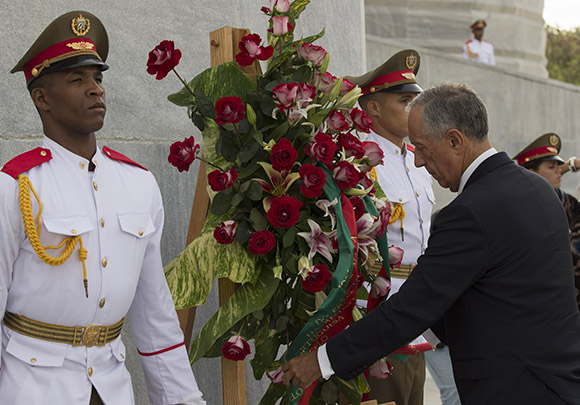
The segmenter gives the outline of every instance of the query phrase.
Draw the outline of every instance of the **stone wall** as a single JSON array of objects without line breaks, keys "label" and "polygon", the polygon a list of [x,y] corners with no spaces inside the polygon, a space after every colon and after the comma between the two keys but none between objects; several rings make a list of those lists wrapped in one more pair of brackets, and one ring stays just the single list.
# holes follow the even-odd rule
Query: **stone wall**
[{"label": "stone wall", "polygon": [[[490,128],[490,140],[496,149],[506,151],[511,157],[537,137],[548,132],[554,132],[561,136],[563,144],[561,156],[566,159],[572,155],[580,156],[580,116],[577,111],[580,104],[580,87],[557,81],[514,72],[510,69],[499,67],[493,67],[463,60],[460,56],[453,56],[441,53],[431,49],[416,47],[421,56],[421,65],[416,79],[424,89],[442,81],[466,82],[478,92],[488,108]],[[367,34],[367,65],[369,70],[381,64],[397,51],[409,47],[407,43],[377,37]],[[580,180],[578,173],[567,173],[562,180],[562,188],[573,195],[578,195]],[[450,192],[433,184],[438,202],[436,208],[440,208],[447,204],[455,195]]]},{"label": "stone wall", "polygon": [[[98,142],[125,154],[150,169],[159,182],[166,209],[166,221],[162,245],[163,263],[168,263],[184,246],[197,174],[197,165],[188,173],[180,173],[166,162],[170,143],[193,135],[200,140],[200,135],[188,119],[185,109],[176,107],[165,99],[167,95],[180,89],[181,85],[171,74],[161,82],[146,73],[147,53],[163,39],[174,40],[183,55],[178,71],[188,80],[210,65],[209,32],[225,26],[248,28],[266,38],[267,19],[259,9],[268,5],[268,0],[177,0],[162,2],[148,0],[102,1],[77,0],[25,1],[3,2],[0,29],[3,56],[0,60],[0,166],[17,154],[38,146],[42,138],[42,130],[38,116],[28,96],[23,75],[8,73],[48,23],[61,14],[77,9],[90,11],[99,17],[107,28],[110,40],[109,71],[105,72],[104,83],[107,89],[108,110],[105,127],[98,133]],[[365,53],[364,42],[364,21],[362,0],[316,0],[309,5],[296,24],[298,35],[309,36],[326,28],[326,36],[317,42],[331,53],[329,72],[339,76],[364,70]],[[197,380],[209,404],[222,404],[220,359],[202,359],[193,366]],[[133,375],[137,405],[148,404],[144,380],[128,330],[122,334],[129,351],[128,365]],[[207,304],[197,310],[195,332],[212,315],[217,306],[217,295],[213,292]],[[253,381],[252,372],[248,369],[248,404],[257,404],[268,383]]]}]

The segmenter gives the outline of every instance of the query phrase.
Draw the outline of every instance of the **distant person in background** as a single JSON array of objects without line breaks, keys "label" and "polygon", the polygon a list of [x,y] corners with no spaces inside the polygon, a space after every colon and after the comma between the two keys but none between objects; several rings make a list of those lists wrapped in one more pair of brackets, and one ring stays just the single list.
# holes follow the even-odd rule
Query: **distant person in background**
[{"label": "distant person in background", "polygon": [[486,26],[486,22],[483,20],[478,20],[470,26],[474,37],[472,40],[466,41],[463,47],[463,58],[477,62],[495,66],[494,48],[492,44],[487,41],[483,40],[484,30]]},{"label": "distant person in background", "polygon": [[560,189],[561,178],[562,174],[568,171],[576,172],[580,171],[579,158],[573,157],[565,161],[558,155],[561,148],[561,141],[559,136],[554,133],[548,133],[539,137],[513,157],[518,164],[538,174],[548,181],[555,190],[558,197],[562,203],[567,216],[570,232],[570,240],[574,271],[574,278],[576,297],[580,311],[580,202],[573,196],[566,193]]}]

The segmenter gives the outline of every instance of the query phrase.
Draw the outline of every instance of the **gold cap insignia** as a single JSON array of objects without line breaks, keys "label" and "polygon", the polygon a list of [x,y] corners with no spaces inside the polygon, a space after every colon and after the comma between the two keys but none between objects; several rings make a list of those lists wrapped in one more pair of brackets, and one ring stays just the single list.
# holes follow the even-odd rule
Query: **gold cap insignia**
[{"label": "gold cap insignia", "polygon": [[83,36],[87,34],[89,32],[90,28],[90,20],[82,15],[83,14],[79,14],[79,17],[73,18],[71,22],[71,27],[73,32],[78,36]]},{"label": "gold cap insignia", "polygon": [[406,59],[406,65],[408,69],[413,70],[417,63],[417,57],[412,52]]},{"label": "gold cap insignia", "polygon": [[415,74],[413,73],[402,73],[401,75],[408,80],[415,80],[416,78]]},{"label": "gold cap insignia", "polygon": [[67,44],[67,46],[75,50],[91,50],[94,48],[94,44],[89,42],[73,42],[75,43],[71,43]]},{"label": "gold cap insignia", "polygon": [[552,145],[557,145],[558,143],[558,137],[555,135],[551,135],[549,139],[549,140]]}]

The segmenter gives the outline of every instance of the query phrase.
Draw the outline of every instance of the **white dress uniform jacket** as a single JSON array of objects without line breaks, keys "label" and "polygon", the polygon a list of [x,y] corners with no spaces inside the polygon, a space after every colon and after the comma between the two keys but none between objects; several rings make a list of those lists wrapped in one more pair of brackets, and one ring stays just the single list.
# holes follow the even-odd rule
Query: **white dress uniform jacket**
[{"label": "white dress uniform jacket", "polygon": [[[403,204],[405,215],[403,222],[403,232],[401,232],[401,221],[399,220],[388,226],[387,236],[389,245],[401,248],[404,252],[401,265],[415,265],[419,256],[425,252],[429,235],[432,208],[435,202],[432,186],[432,178],[424,168],[417,168],[414,163],[414,153],[406,143],[402,149],[372,131],[367,140],[376,142],[384,153],[383,164],[376,166],[377,181],[391,203]],[[392,277],[389,297],[398,292],[405,280]],[[426,342],[421,336],[411,344]]]},{"label": "white dress uniform jacket", "polygon": [[471,39],[473,40],[466,41],[463,46],[463,58],[482,63],[490,65],[495,66],[494,48],[492,44],[484,40],[478,41],[480,40]]},{"label": "white dress uniform jacket", "polygon": [[[18,181],[5,173],[0,174],[0,317],[7,311],[38,321],[64,326],[111,325],[125,317],[130,321],[133,337],[140,354],[151,402],[155,404],[204,404],[189,363],[173,304],[164,275],[160,253],[160,242],[164,219],[162,200],[156,181],[151,173],[135,165],[113,159],[99,149],[91,160],[96,167],[93,173],[88,171],[89,162],[45,137],[43,147],[50,151],[52,159],[25,172],[39,196],[42,206],[40,240],[44,246],[56,246],[69,235],[80,235],[87,253],[88,299],[84,295],[82,266],[78,254],[78,244],[69,260],[59,266],[49,266],[39,259],[25,233],[19,207]],[[130,376],[125,366],[125,348],[120,337],[104,346],[84,347],[39,340],[16,333],[2,323],[0,383],[0,404],[88,404],[93,385],[106,405],[125,405],[134,403]],[[36,217],[39,207],[31,192],[33,212]],[[49,251],[52,256],[58,256],[62,250]]]}]

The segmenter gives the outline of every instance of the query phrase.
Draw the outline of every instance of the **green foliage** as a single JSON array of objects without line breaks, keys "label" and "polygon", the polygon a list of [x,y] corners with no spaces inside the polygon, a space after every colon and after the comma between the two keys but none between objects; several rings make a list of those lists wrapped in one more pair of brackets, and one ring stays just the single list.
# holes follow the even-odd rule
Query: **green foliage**
[{"label": "green foliage", "polygon": [[547,37],[546,56],[548,60],[547,68],[550,78],[566,82],[573,84],[580,85],[580,27],[570,30],[562,30],[550,26],[546,26]]}]

